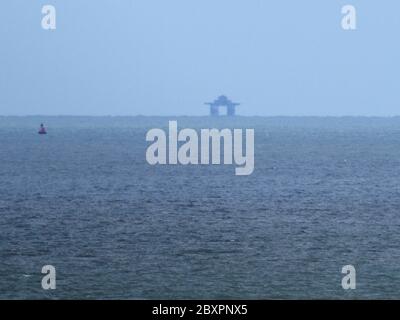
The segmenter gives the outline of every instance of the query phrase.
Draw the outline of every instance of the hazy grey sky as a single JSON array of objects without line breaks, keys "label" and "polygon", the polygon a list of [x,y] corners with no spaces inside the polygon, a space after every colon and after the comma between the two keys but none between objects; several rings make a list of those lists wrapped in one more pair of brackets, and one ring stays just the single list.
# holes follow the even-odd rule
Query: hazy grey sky
[{"label": "hazy grey sky", "polygon": [[[342,1],[302,0],[113,0],[45,0],[2,0],[0,6],[0,115],[44,114],[109,115],[205,115],[209,112],[203,104],[222,93],[244,104],[238,108],[238,114],[249,115],[400,115],[400,43],[400,0],[350,0]],[[41,28],[41,7],[46,4],[53,4],[57,10],[57,30],[47,32]],[[357,10],[357,31],[344,31],[341,27],[341,7],[346,4],[353,4]]]}]

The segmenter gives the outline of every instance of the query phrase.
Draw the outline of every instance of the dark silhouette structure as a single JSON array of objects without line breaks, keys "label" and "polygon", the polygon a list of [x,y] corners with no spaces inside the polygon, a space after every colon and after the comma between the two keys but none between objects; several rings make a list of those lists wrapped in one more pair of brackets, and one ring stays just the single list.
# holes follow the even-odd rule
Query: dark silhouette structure
[{"label": "dark silhouette structure", "polygon": [[227,109],[227,116],[235,116],[236,112],[236,106],[240,105],[240,103],[235,103],[228,99],[225,95],[222,95],[217,98],[214,102],[206,103],[205,104],[210,106],[210,115],[213,116],[219,116],[220,114],[219,109],[220,111],[220,107],[226,107]]}]

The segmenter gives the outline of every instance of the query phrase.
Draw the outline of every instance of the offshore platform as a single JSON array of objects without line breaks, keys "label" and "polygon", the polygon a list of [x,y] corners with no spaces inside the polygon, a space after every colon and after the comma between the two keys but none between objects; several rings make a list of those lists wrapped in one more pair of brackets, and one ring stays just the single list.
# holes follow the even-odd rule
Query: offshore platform
[{"label": "offshore platform", "polygon": [[226,107],[226,115],[229,116],[235,116],[236,112],[236,106],[240,106],[240,103],[235,103],[228,99],[225,95],[220,95],[214,102],[204,103],[210,107],[210,115],[213,116],[219,116],[220,114],[220,107]]}]

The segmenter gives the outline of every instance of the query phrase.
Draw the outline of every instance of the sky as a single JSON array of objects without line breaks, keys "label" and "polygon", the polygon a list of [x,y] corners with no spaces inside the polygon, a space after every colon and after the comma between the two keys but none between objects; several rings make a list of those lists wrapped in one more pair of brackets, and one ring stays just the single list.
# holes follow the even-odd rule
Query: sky
[{"label": "sky", "polygon": [[[45,0],[1,0],[0,8],[0,115],[208,115],[208,108],[203,104],[223,94],[242,104],[237,111],[240,115],[279,116],[385,116],[400,115],[400,1],[396,0],[289,0]],[[348,4],[355,6],[357,13],[357,30],[346,31],[341,28],[342,7]],[[41,28],[42,6],[51,3],[56,9],[56,30],[45,30]]]}]

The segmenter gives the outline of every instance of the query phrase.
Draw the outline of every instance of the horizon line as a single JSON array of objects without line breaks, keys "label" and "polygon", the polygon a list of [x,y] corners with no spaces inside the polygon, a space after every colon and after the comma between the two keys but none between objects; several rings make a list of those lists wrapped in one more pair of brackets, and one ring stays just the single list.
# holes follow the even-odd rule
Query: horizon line
[{"label": "horizon line", "polygon": [[246,118],[307,118],[396,118],[400,117],[400,113],[399,115],[237,115],[233,116],[221,115],[217,116],[203,115],[143,115],[139,114],[135,115],[80,115],[67,114],[53,115],[38,114],[16,115],[1,115],[0,113],[0,117],[6,118],[9,117],[21,118],[26,117],[85,117],[102,118],[107,117],[111,118],[132,117],[143,117],[152,118],[157,117],[161,118],[176,117],[210,118],[211,119],[223,119]]}]

